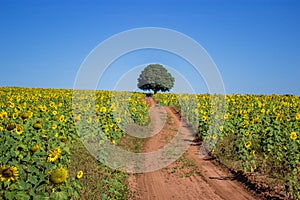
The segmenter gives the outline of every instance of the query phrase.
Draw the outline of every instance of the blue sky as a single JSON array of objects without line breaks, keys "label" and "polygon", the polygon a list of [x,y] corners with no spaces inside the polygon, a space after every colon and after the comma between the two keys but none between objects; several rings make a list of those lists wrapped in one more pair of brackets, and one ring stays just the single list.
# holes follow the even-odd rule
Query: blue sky
[{"label": "blue sky", "polygon": [[[135,28],[148,27],[161,27],[175,30],[192,38],[205,48],[219,69],[227,93],[268,94],[291,94],[300,95],[300,86],[299,82],[300,70],[300,1],[296,0],[175,0],[132,0],[80,1],[74,0],[64,1],[54,0],[50,1],[42,0],[28,1],[0,0],[0,63],[1,73],[0,86],[9,86],[37,87],[52,88],[72,88],[81,64],[88,55],[99,43],[120,32]],[[99,83],[99,89],[118,89],[122,82],[122,77],[134,87],[139,71],[144,63],[163,63],[171,67],[177,58],[155,51],[144,51],[126,59],[119,58],[119,66],[111,67]],[[197,93],[207,92],[204,81],[188,67],[178,67],[174,69],[183,77]],[[183,88],[184,83],[177,83],[176,92],[187,92]],[[137,59],[141,62],[134,62],[129,59]]]}]

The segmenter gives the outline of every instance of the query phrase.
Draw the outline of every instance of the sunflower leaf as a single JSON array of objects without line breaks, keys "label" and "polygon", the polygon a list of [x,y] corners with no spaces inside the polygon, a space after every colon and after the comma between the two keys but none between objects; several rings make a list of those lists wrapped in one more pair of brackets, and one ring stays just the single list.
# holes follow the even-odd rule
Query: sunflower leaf
[{"label": "sunflower leaf", "polygon": [[34,176],[29,176],[28,179],[29,182],[33,184],[36,184],[38,181],[36,177]]},{"label": "sunflower leaf", "polygon": [[14,196],[15,196],[14,193],[15,192],[5,191],[5,198],[9,200],[13,200]]},{"label": "sunflower leaf", "polygon": [[24,192],[18,192],[15,196],[16,199],[21,200],[29,200],[30,198],[31,197]]},{"label": "sunflower leaf", "polygon": [[62,192],[53,192],[52,195],[53,199],[58,200],[67,200],[68,198],[68,196],[66,192],[60,191]]}]

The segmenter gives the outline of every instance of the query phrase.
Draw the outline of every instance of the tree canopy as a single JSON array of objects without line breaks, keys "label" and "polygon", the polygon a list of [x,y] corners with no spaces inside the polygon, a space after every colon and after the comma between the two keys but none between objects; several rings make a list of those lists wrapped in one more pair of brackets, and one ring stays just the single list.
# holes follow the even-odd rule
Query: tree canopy
[{"label": "tree canopy", "polygon": [[166,92],[164,91],[169,91],[174,85],[175,80],[173,76],[168,72],[166,68],[159,64],[151,64],[147,66],[146,66],[139,76],[137,85],[139,89],[144,90],[152,90],[155,94],[159,91]]}]

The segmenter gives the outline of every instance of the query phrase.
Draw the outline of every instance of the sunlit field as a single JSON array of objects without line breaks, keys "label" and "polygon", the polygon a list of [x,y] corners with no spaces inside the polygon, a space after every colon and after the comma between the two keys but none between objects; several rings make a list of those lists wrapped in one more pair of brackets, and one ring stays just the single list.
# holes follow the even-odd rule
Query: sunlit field
[{"label": "sunlit field", "polygon": [[[102,91],[97,91],[92,97],[88,91],[81,91],[74,102],[73,90],[53,89],[35,89],[2,87],[0,91],[0,140],[1,144],[0,155],[0,199],[79,199],[83,197],[87,199],[125,199],[129,196],[126,181],[127,174],[121,170],[113,170],[101,163],[87,152],[82,142],[95,139],[100,146],[103,140],[109,140],[112,144],[121,146],[126,134],[122,127],[127,123],[133,122],[145,126],[149,121],[149,106],[144,99],[145,93],[137,93]],[[282,187],[288,197],[299,198],[300,184],[300,101],[299,96],[257,95],[225,95],[224,113],[221,117],[211,106],[211,99],[216,97],[205,94],[188,95],[162,94],[158,93],[154,97],[162,105],[172,106],[178,109],[189,109],[183,113],[190,113],[190,116],[183,116],[192,124],[197,124],[198,136],[200,140],[215,140],[216,145],[212,149],[211,154],[215,155],[225,165],[250,177],[254,177],[259,181],[263,181],[271,187]],[[179,98],[184,101],[187,106],[183,108],[178,101]],[[209,128],[212,123],[219,123],[218,127]],[[95,131],[100,127],[101,134]],[[190,101],[193,97],[198,103]],[[128,144],[132,146],[137,144],[130,144],[128,139]]]}]

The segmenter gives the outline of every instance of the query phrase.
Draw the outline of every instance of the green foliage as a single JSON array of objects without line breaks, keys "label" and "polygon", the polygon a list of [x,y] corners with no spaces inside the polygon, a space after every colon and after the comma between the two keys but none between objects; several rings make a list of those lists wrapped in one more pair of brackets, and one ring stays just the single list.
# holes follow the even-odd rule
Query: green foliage
[{"label": "green foliage", "polygon": [[175,79],[172,76],[162,65],[158,64],[150,64],[143,70],[138,79],[138,87],[143,90],[153,90],[154,94],[155,94],[159,91],[163,92],[168,91],[173,87]]},{"label": "green foliage", "polygon": [[[71,153],[71,149],[79,139],[78,133],[81,133],[81,140],[99,138],[95,131],[100,129],[105,138],[116,144],[124,135],[122,128],[126,123],[134,122],[140,124],[146,124],[148,120],[148,104],[141,98],[145,96],[140,93],[111,92],[107,91],[96,91],[91,100],[88,91],[81,91],[76,104],[72,102],[73,90],[36,89],[14,88],[0,88],[0,141],[1,145],[0,152],[0,199],[76,199],[81,198],[79,194],[83,187],[88,187],[80,182],[87,174],[83,166],[79,164],[80,153],[75,157]],[[126,189],[124,181],[125,173],[112,172],[106,165],[96,165],[97,172],[105,174],[105,179],[98,179],[94,182],[102,181],[102,192],[106,194],[109,199],[124,199]],[[53,172],[58,168],[65,168],[65,172],[56,176],[59,181],[53,181]],[[76,178],[78,170],[83,170],[84,174],[82,179]],[[90,184],[86,191],[90,192],[95,186]],[[78,166],[75,171],[69,168],[71,164]],[[84,135],[85,131],[89,133],[85,139]],[[93,174],[96,180],[98,174]]]}]

